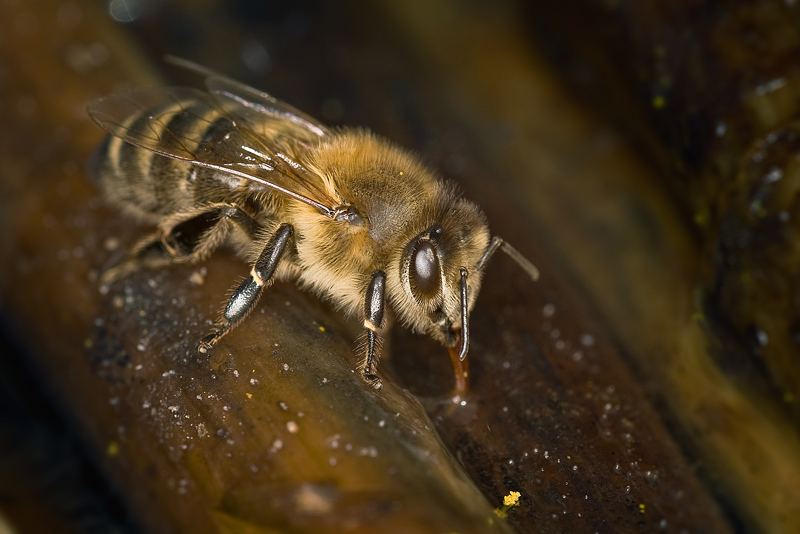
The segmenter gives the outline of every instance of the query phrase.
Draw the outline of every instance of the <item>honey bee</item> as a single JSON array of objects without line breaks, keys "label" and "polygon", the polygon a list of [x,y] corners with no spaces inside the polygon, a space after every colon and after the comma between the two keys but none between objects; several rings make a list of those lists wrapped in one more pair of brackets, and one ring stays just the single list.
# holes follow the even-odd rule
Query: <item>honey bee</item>
[{"label": "honey bee", "polygon": [[182,65],[205,75],[206,91],[185,87],[137,89],[104,97],[90,104],[87,112],[109,134],[99,150],[94,169],[110,203],[129,215],[156,226],[156,230],[139,241],[122,263],[105,272],[101,280],[105,285],[142,268],[158,268],[175,263],[202,261],[221,245],[231,246],[251,267],[249,277],[236,287],[213,330],[199,342],[197,350],[205,354],[253,310],[265,288],[275,280],[290,280],[327,299],[350,316],[361,315],[366,338],[362,377],[378,390],[382,385],[377,373],[380,339],[387,327],[387,306],[405,326],[433,337],[448,348],[456,370],[456,392],[466,392],[465,359],[469,349],[469,315],[478,293],[487,261],[498,248],[509,254],[535,281],[539,271],[503,239],[491,236],[484,213],[413,155],[364,129],[329,127],[265,93],[183,60]]}]

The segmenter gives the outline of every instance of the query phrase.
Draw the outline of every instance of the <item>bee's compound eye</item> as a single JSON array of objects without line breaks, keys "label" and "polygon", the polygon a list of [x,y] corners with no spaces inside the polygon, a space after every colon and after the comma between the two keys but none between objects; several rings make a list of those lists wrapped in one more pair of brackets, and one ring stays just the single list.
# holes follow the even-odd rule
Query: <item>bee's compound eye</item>
[{"label": "bee's compound eye", "polygon": [[412,288],[417,296],[426,299],[434,298],[440,289],[441,279],[441,270],[439,260],[433,245],[430,241],[422,240],[417,243],[412,254],[409,275]]}]

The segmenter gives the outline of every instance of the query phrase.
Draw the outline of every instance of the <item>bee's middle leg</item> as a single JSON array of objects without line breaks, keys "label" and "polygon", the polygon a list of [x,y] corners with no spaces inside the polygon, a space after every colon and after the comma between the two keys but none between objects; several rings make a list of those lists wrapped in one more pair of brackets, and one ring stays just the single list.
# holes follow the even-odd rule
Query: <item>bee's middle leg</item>
[{"label": "bee's middle leg", "polygon": [[289,241],[293,234],[293,226],[284,222],[278,229],[260,254],[251,271],[250,276],[235,289],[222,313],[215,330],[202,339],[198,348],[199,352],[206,353],[226,334],[231,330],[249,314],[256,305],[265,287],[271,280]]}]

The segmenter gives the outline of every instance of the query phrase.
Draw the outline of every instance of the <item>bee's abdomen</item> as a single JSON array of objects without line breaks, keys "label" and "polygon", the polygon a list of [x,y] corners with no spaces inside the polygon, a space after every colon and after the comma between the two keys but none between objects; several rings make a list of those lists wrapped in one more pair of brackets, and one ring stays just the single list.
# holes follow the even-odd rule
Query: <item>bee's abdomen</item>
[{"label": "bee's abdomen", "polygon": [[[159,218],[197,205],[198,201],[213,202],[222,199],[208,198],[211,183],[220,184],[213,177],[216,173],[180,160],[160,155],[152,150],[141,148],[115,136],[109,136],[99,148],[93,166],[95,172],[109,200],[126,211],[142,218],[155,221]],[[210,122],[203,114],[207,108],[193,105],[193,101],[177,101],[161,108],[148,110],[129,118],[125,127],[134,132],[153,128],[153,122],[147,118],[157,114],[164,131],[152,133],[158,136],[158,149],[171,154],[174,150],[173,143],[181,143],[181,151],[192,152],[198,150],[199,143],[190,140],[206,138],[201,134],[214,129],[214,121]]]}]

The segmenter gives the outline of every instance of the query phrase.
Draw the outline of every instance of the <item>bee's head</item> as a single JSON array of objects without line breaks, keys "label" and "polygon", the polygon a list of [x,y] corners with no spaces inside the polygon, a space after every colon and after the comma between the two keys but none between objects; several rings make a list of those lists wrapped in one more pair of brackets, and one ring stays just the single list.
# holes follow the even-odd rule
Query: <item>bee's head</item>
[{"label": "bee's head", "polygon": [[399,279],[401,287],[390,298],[402,321],[417,331],[427,333],[449,347],[454,347],[462,336],[462,323],[475,302],[480,286],[483,271],[478,267],[489,246],[490,236],[485,217],[475,204],[460,198],[454,198],[447,207],[428,219],[429,225],[420,232],[412,233],[399,257]]}]

